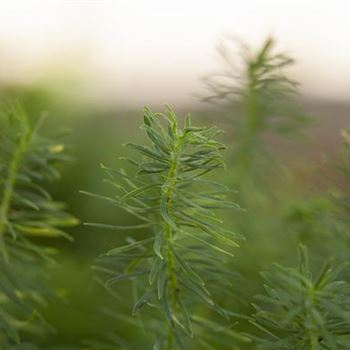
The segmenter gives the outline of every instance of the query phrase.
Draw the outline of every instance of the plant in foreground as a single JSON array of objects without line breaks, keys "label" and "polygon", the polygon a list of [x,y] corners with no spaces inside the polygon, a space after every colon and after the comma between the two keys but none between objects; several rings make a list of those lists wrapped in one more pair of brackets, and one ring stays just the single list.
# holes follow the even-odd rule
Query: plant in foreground
[{"label": "plant in foreground", "polygon": [[341,350],[350,349],[350,284],[339,277],[344,271],[345,264],[332,270],[331,265],[328,261],[317,277],[313,278],[308,261],[308,256],[305,246],[301,245],[299,249],[299,269],[288,268],[275,264],[273,270],[263,274],[266,283],[265,288],[268,295],[256,297],[261,301],[260,305],[255,305],[256,311],[252,321],[263,333],[262,337],[256,338],[260,349],[297,350],[319,350],[324,349]]},{"label": "plant in foreground", "polygon": [[[150,141],[150,145],[127,144],[141,155],[141,160],[126,159],[135,167],[135,173],[130,175],[121,169],[114,169],[102,166],[108,176],[107,181],[116,189],[116,194],[110,197],[84,192],[89,195],[106,200],[129,213],[142,223],[125,228],[132,229],[149,227],[150,233],[145,239],[137,240],[130,238],[127,245],[113,249],[98,259],[97,269],[109,276],[106,285],[110,286],[116,282],[128,279],[132,280],[137,291],[142,291],[142,295],[133,307],[134,316],[147,305],[153,317],[167,320],[167,325],[163,322],[149,321],[148,324],[157,336],[156,349],[171,349],[175,346],[183,346],[183,341],[196,336],[196,329],[206,327],[213,329],[215,322],[204,318],[197,314],[199,300],[222,316],[228,317],[229,313],[219,306],[213,297],[215,290],[227,291],[227,276],[231,276],[232,272],[225,268],[225,259],[233,256],[232,249],[238,246],[237,241],[240,237],[223,226],[223,222],[216,216],[215,211],[223,209],[234,210],[238,208],[236,204],[226,199],[228,189],[222,184],[204,179],[204,175],[223,166],[221,151],[226,147],[213,138],[221,132],[215,127],[193,127],[189,115],[186,119],[184,128],[179,127],[176,115],[169,107],[165,113],[153,113],[146,107],[142,128]],[[245,340],[230,329],[220,327],[215,334],[206,334],[201,338],[195,338],[209,348],[211,342],[220,347],[225,338],[221,333],[229,333]],[[102,224],[89,224],[118,230],[124,227]]]},{"label": "plant in foreground", "polygon": [[47,267],[54,263],[52,257],[53,249],[37,243],[40,237],[46,237],[69,236],[60,228],[75,225],[78,221],[65,211],[65,204],[54,201],[44,187],[45,182],[60,177],[54,165],[68,158],[64,153],[64,146],[56,141],[45,138],[38,134],[41,119],[33,126],[25,113],[19,105],[2,108],[0,115],[0,266],[0,350],[14,349],[14,344],[20,342],[19,332],[23,330],[36,332],[47,326],[36,309],[46,303],[45,299],[54,293],[48,289],[45,283],[48,276]]}]

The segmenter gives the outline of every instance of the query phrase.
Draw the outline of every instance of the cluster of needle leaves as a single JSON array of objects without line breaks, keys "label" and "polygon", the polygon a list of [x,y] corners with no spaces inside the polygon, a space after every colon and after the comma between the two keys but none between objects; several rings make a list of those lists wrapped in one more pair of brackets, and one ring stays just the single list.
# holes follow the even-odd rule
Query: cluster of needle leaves
[{"label": "cluster of needle leaves", "polygon": [[[288,69],[294,64],[294,60],[287,54],[277,51],[275,41],[269,37],[256,51],[236,39],[229,38],[228,42],[223,41],[218,48],[218,53],[221,59],[223,68],[219,72],[206,76],[203,80],[209,94],[201,99],[206,102],[215,103],[224,102],[231,110],[225,121],[234,128],[233,156],[236,166],[233,177],[234,177],[235,186],[241,182],[253,164],[257,164],[257,158],[265,149],[263,136],[267,133],[281,134],[286,135],[298,133],[311,122],[298,101],[298,84],[287,76]],[[236,47],[241,48],[238,56]],[[265,157],[268,152],[264,152]]]},{"label": "cluster of needle leaves", "polygon": [[224,41],[218,48],[218,52],[223,63],[222,71],[209,75],[203,79],[210,94],[202,99],[207,102],[222,101],[234,105],[243,105],[243,111],[246,118],[239,118],[235,121],[242,127],[252,128],[256,131],[270,129],[280,132],[294,131],[307,121],[305,114],[300,108],[296,100],[298,84],[287,76],[286,72],[294,64],[294,60],[287,54],[275,51],[276,42],[269,37],[256,52],[248,47],[243,43],[239,42],[241,62],[232,54],[231,49],[237,46],[237,41],[232,39],[228,46]]},{"label": "cluster of needle leaves", "polygon": [[54,140],[48,139],[39,135],[40,120],[33,125],[19,104],[9,106],[3,106],[0,115],[0,267],[0,348],[6,350],[20,342],[20,335],[21,331],[39,332],[48,327],[37,310],[46,304],[46,300],[55,294],[45,285],[50,271],[46,268],[55,264],[52,255],[53,249],[40,244],[40,238],[47,237],[69,236],[61,229],[76,224],[76,219],[66,212],[64,204],[53,200],[50,195],[45,189],[47,182],[59,178],[59,173],[56,168],[56,164],[68,159],[64,152],[64,145]]},{"label": "cluster of needle leaves", "polygon": [[305,350],[320,350],[324,349],[341,350],[349,349],[350,345],[350,285],[346,280],[345,265],[341,264],[332,269],[330,261],[326,262],[318,275],[314,278],[310,270],[307,251],[305,246],[301,245],[299,249],[299,268],[288,268],[275,264],[271,271],[263,274],[266,283],[265,288],[268,295],[256,297],[260,300],[259,305],[255,305],[256,311],[252,322],[264,333],[257,341],[260,349],[292,350],[296,349]]},{"label": "cluster of needle leaves", "polygon": [[[221,131],[215,127],[192,127],[190,116],[186,117],[183,129],[178,124],[178,119],[171,109],[167,108],[166,113],[154,113],[145,108],[142,128],[149,140],[149,145],[126,144],[141,156],[139,159],[127,159],[135,168],[134,173],[102,166],[108,176],[107,181],[116,189],[116,194],[108,197],[85,192],[90,195],[103,199],[133,215],[141,223],[127,228],[132,229],[149,227],[149,235],[143,239],[137,240],[130,238],[128,244],[111,250],[98,259],[98,263],[95,268],[106,275],[108,287],[121,280],[131,280],[140,295],[131,312],[136,316],[141,309],[147,309],[161,319],[166,320],[168,326],[164,327],[164,320],[153,329],[157,337],[155,349],[171,349],[175,346],[183,347],[187,337],[196,339],[196,329],[206,327],[210,321],[210,330],[216,323],[195,313],[200,301],[220,315],[229,318],[229,312],[220,307],[214,299],[215,290],[222,292],[229,289],[227,279],[235,275],[225,265],[225,258],[230,259],[240,237],[224,226],[222,221],[215,212],[222,209],[236,210],[239,206],[227,199],[228,190],[226,186],[211,180],[205,179],[204,175],[224,166],[221,153],[225,146],[214,139]],[[207,342],[212,344],[214,337],[219,344],[226,339],[218,330],[211,334],[207,332],[201,339],[204,347]],[[114,229],[123,228],[119,226],[99,224],[89,224]],[[236,332],[222,327],[223,332]]]}]

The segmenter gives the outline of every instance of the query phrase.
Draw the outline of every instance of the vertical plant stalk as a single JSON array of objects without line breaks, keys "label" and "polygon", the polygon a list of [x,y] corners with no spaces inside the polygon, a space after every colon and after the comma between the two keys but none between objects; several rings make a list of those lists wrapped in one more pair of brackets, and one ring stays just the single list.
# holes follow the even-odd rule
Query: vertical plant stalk
[{"label": "vertical plant stalk", "polygon": [[6,250],[4,239],[7,223],[7,216],[10,209],[12,199],[18,173],[21,161],[28,147],[31,138],[32,132],[31,128],[29,127],[27,119],[25,117],[24,122],[24,130],[21,136],[17,147],[10,162],[6,180],[4,182],[4,190],[3,199],[0,206],[0,252],[3,256],[6,262],[8,260],[8,256]]},{"label": "vertical plant stalk", "polygon": [[[305,283],[305,296],[303,296],[304,302],[303,300],[304,305],[303,306],[305,314],[306,324],[313,325],[313,320],[314,316],[317,312],[317,302],[315,292],[317,293],[314,282],[312,280],[312,276],[310,270],[309,263],[309,259],[307,253],[306,247],[300,245],[299,252],[300,265],[299,268],[300,274],[307,276],[311,279],[302,281]],[[310,350],[317,350],[319,347],[319,337],[320,335],[316,327],[309,327],[306,332],[308,337],[308,345],[310,346]]]},{"label": "vertical plant stalk", "polygon": [[[310,329],[309,332],[310,346],[310,350],[317,350],[319,347],[319,333],[314,329]],[[312,307],[315,309],[316,309],[316,305],[314,295],[314,291],[312,285],[308,290],[308,298],[311,302]],[[310,318],[312,317],[310,314]]]},{"label": "vertical plant stalk", "polygon": [[236,171],[234,173],[234,183],[239,184],[242,180],[246,174],[253,160],[252,157],[252,144],[256,139],[257,134],[259,131],[259,104],[256,97],[254,90],[256,82],[255,80],[254,73],[252,73],[250,68],[249,70],[248,76],[249,82],[244,98],[244,105],[245,117],[243,125],[242,136],[242,143],[237,151],[237,155],[238,159]]},{"label": "vertical plant stalk", "polygon": [[[165,228],[165,234],[167,251],[166,254],[167,276],[168,274],[170,292],[171,307],[175,315],[177,308],[177,300],[178,284],[176,274],[174,270],[175,261],[174,256],[172,250],[172,241],[175,230],[171,227],[170,223],[166,223]],[[172,201],[177,181],[176,178],[178,162],[181,152],[182,144],[181,139],[174,144],[174,149],[171,155],[171,164],[167,178],[164,184],[164,198],[166,205],[166,210],[169,215],[171,214]],[[167,341],[166,350],[171,350],[173,346],[174,338],[173,333],[169,326]]]}]

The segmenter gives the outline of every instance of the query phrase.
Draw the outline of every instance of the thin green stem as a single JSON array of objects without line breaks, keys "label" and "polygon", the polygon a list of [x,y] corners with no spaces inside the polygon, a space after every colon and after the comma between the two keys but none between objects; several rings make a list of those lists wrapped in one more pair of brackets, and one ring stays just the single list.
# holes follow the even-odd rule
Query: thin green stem
[{"label": "thin green stem", "polygon": [[244,179],[249,168],[252,162],[253,152],[253,143],[256,139],[257,134],[259,131],[260,126],[259,111],[259,104],[256,97],[255,88],[256,81],[253,73],[249,73],[249,81],[244,98],[244,107],[245,119],[244,117],[241,133],[241,143],[237,151],[234,155],[236,157],[235,161],[236,165],[236,170],[234,176],[234,183],[239,184]]},{"label": "thin green stem", "polygon": [[[166,258],[168,281],[168,288],[170,296],[170,304],[173,312],[175,312],[178,306],[177,303],[178,283],[175,271],[175,259],[172,250],[172,241],[174,232],[171,226],[167,223],[165,227],[166,249]],[[172,209],[172,202],[177,180],[176,181],[176,176],[180,153],[181,153],[181,143],[177,142],[171,155],[171,161],[172,161],[166,181],[167,187],[166,192],[165,190],[166,208],[169,215]],[[169,326],[167,339],[166,350],[172,350],[174,341],[174,336],[172,331]]]},{"label": "thin green stem", "polygon": [[[170,302],[173,313],[177,307],[176,295],[177,291],[177,280],[176,275],[174,269],[174,257],[172,251],[172,231],[169,225],[167,223],[166,228],[167,253],[166,257],[167,263],[167,272],[169,283]],[[166,350],[171,350],[173,346],[173,341],[174,339],[172,330],[169,327],[168,333]]]},{"label": "thin green stem", "polygon": [[20,137],[18,145],[14,152],[8,168],[7,178],[4,182],[4,188],[3,197],[0,206],[0,249],[3,256],[6,261],[8,258],[4,241],[4,237],[6,229],[8,222],[8,213],[10,209],[17,177],[21,161],[25,152],[26,152],[31,136],[31,129],[29,125],[27,120],[24,120],[23,130],[24,130]]},{"label": "thin green stem", "polygon": [[[316,350],[318,349],[319,341],[319,334],[316,329],[312,329],[307,333],[309,333],[310,341],[310,350]],[[314,295],[314,291],[313,287],[309,287],[307,293],[309,300],[311,301],[311,305],[314,307],[316,307],[315,303],[316,304]],[[309,313],[307,315],[311,317]]]}]

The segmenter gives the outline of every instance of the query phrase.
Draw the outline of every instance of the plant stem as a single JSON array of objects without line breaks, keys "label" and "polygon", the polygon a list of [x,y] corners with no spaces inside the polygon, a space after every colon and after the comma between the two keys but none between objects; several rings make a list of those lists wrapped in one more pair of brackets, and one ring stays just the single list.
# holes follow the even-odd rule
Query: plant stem
[{"label": "plant stem", "polygon": [[252,162],[253,152],[253,143],[256,139],[260,128],[259,109],[259,103],[255,91],[255,86],[256,82],[253,72],[248,72],[248,84],[244,98],[244,111],[245,115],[243,122],[241,133],[241,144],[234,156],[236,157],[235,162],[237,164],[234,179],[234,184],[240,184],[245,177],[248,170]]},{"label": "plant stem", "polygon": [[[312,328],[309,332],[310,342],[310,350],[316,350],[318,349],[319,339],[319,335],[317,331],[313,329]],[[313,287],[310,287],[307,292],[309,300],[311,301],[311,305],[316,308],[315,302],[314,291]]]},{"label": "plant stem", "polygon": [[13,197],[17,176],[22,158],[27,149],[31,136],[31,129],[29,125],[27,120],[24,120],[23,130],[24,130],[20,137],[18,145],[14,152],[8,168],[7,178],[4,183],[4,191],[2,201],[0,205],[0,251],[4,258],[8,261],[8,258],[4,241],[5,230],[8,222],[8,215]]},{"label": "plant stem", "polygon": [[[178,284],[176,274],[174,268],[174,256],[172,250],[172,240],[174,232],[170,224],[166,223],[165,231],[166,245],[166,254],[167,272],[169,283],[168,282],[170,297],[170,303],[172,311],[175,312],[177,308],[177,302]],[[170,215],[172,204],[173,195],[175,190],[176,184],[176,176],[179,158],[181,151],[182,142],[175,142],[174,150],[171,154],[171,161],[172,161],[167,178],[165,184],[167,184],[167,188],[165,192],[166,206],[167,213]],[[170,350],[173,348],[174,336],[172,331],[169,326],[167,339],[166,350]]]}]

